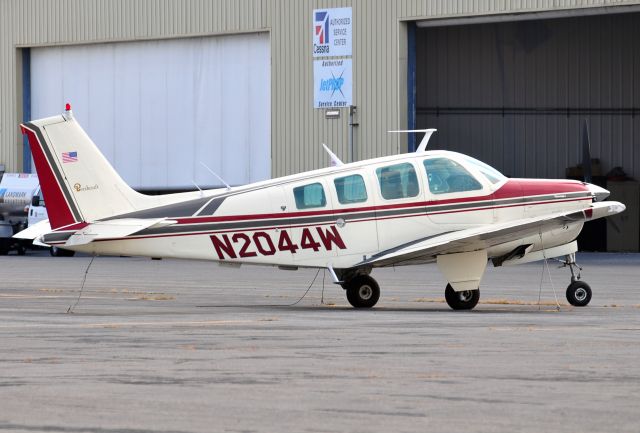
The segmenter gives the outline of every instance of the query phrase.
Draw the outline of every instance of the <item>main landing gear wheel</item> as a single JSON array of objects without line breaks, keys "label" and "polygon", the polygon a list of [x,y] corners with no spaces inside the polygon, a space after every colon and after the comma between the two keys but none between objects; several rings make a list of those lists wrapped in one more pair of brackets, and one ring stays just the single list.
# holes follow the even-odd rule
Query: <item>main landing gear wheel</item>
[{"label": "main landing gear wheel", "polygon": [[354,308],[371,308],[378,302],[380,295],[380,289],[378,283],[371,277],[367,275],[359,275],[343,284],[343,287],[346,291],[347,299]]},{"label": "main landing gear wheel", "polygon": [[577,307],[583,307],[588,305],[590,301],[592,296],[592,292],[590,286],[586,282],[582,281],[574,281],[567,287],[566,294],[567,299],[570,304]]},{"label": "main landing gear wheel", "polygon": [[479,289],[456,292],[449,283],[447,285],[445,291],[445,298],[448,305],[454,310],[470,310],[474,308],[477,304],[480,297],[480,293]]}]

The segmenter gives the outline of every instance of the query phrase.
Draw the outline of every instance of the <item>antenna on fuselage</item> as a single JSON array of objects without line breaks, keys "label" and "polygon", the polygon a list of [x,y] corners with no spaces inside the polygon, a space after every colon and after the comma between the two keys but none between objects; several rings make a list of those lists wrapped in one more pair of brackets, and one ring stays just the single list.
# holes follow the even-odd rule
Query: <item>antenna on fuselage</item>
[{"label": "antenna on fuselage", "polygon": [[330,158],[330,162],[331,166],[341,166],[345,164],[326,146],[323,142],[322,145],[325,151],[329,154]]},{"label": "antenna on fuselage", "polygon": [[203,190],[198,186],[194,180],[192,180],[192,184],[197,188],[200,193],[201,197],[203,194]]},{"label": "antenna on fuselage", "polygon": [[386,131],[392,133],[409,133],[424,132],[425,134],[415,151],[416,153],[420,153],[425,151],[430,138],[433,133],[437,131],[437,129],[432,128],[428,129],[404,130],[400,130]]},{"label": "antenna on fuselage", "polygon": [[205,168],[212,174],[220,181],[225,185],[227,190],[231,190],[231,186],[221,177],[205,164],[204,162],[200,161],[200,164]]}]

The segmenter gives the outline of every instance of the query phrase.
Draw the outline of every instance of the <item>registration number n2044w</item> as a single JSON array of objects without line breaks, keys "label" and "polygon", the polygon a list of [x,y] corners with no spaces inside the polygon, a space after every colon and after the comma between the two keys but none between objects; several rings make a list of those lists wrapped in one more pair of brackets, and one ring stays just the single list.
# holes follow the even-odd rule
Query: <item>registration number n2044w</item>
[{"label": "registration number n2044w", "polygon": [[289,252],[294,254],[300,249],[319,251],[323,249],[330,252],[334,246],[338,249],[347,249],[335,225],[328,228],[322,227],[303,228],[298,239],[293,239],[289,231],[284,229],[272,234],[264,231],[256,231],[252,233],[238,232],[230,234],[214,234],[210,236],[213,245],[220,260],[274,255],[278,252]]}]

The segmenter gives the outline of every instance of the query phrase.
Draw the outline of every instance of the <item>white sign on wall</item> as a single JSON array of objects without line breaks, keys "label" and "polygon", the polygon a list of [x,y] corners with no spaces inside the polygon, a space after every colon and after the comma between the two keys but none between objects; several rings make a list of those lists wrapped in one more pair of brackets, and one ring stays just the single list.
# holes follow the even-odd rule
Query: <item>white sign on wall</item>
[{"label": "white sign on wall", "polygon": [[348,7],[346,8],[319,9],[313,10],[313,57],[342,56],[352,56],[352,8]]},{"label": "white sign on wall", "polygon": [[325,108],[346,107],[352,105],[352,59],[332,59],[330,60],[314,60],[314,108]]}]

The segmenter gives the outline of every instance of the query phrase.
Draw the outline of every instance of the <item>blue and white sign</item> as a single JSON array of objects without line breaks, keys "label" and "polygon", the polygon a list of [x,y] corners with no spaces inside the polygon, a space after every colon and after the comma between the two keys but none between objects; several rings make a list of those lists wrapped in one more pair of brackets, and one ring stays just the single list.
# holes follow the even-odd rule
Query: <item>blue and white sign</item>
[{"label": "blue and white sign", "polygon": [[352,106],[352,59],[332,59],[330,60],[314,60],[314,108],[337,108]]},{"label": "blue and white sign", "polygon": [[313,57],[344,56],[352,56],[352,8],[348,7],[346,8],[319,9],[313,10]]}]

